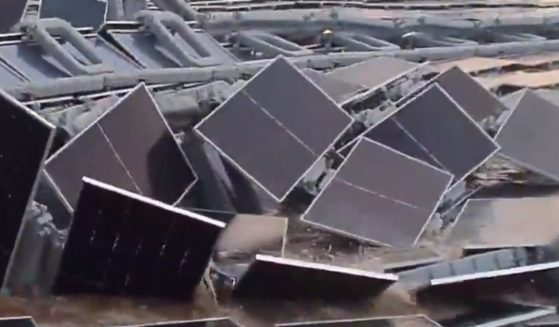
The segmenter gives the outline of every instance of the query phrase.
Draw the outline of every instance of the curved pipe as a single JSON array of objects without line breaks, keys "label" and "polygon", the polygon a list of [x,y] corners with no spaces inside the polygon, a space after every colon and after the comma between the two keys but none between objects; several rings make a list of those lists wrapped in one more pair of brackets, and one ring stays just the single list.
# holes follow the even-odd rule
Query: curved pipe
[{"label": "curved pipe", "polygon": [[[97,54],[92,44],[88,41],[66,21],[56,18],[52,18],[23,23],[22,27],[27,35],[28,35],[40,45],[42,49],[61,64],[73,75],[88,75],[112,72],[113,70],[107,65],[103,61]],[[62,46],[53,36],[57,36],[73,45],[91,64],[85,65],[80,62],[65,50]]]},{"label": "curved pipe", "polygon": [[[142,11],[137,14],[137,19],[154,34],[159,44],[166,48],[183,66],[195,66],[200,67],[213,66],[220,63],[219,58],[213,56],[197,38],[194,31],[179,16],[169,12],[162,12]],[[189,45],[197,52],[198,57],[195,57],[190,54],[175,41],[170,29],[174,31]]]}]

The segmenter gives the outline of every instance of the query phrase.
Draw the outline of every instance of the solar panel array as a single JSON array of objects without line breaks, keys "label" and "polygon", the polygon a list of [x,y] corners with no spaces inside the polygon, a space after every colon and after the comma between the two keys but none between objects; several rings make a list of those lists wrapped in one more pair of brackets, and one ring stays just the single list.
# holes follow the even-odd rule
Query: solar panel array
[{"label": "solar panel array", "polygon": [[[342,110],[327,96],[284,58],[280,56],[255,76],[242,88],[196,126],[198,132],[236,166],[243,171],[277,200],[282,201],[312,166],[333,144],[340,135],[352,123],[352,118]],[[318,124],[321,128],[308,128]]]},{"label": "solar panel array", "polygon": [[189,297],[200,281],[209,261],[215,242],[226,224],[185,210],[178,209],[157,201],[84,177],[83,186],[65,247],[55,287],[56,291],[62,293],[81,293],[86,292],[150,296]]},{"label": "solar panel array", "polygon": [[140,85],[132,91],[90,126],[55,154],[47,161],[46,170],[71,208],[76,206],[83,176],[94,178],[112,185],[168,203],[176,203],[195,182],[197,178],[190,164],[174,138],[172,133],[153,99],[144,85]]},{"label": "solar panel array", "polygon": [[394,150],[374,141],[363,138],[357,144],[342,164],[331,181],[316,198],[302,218],[306,222],[312,223],[330,230],[371,242],[392,245],[408,246],[415,244],[452,180],[452,175]]},{"label": "solar panel array", "polygon": [[34,195],[37,186],[39,175],[51,145],[54,134],[54,127],[49,123],[20,103],[3,92],[0,92],[0,219],[1,226],[0,231],[0,285],[3,280],[13,251],[26,210]]}]

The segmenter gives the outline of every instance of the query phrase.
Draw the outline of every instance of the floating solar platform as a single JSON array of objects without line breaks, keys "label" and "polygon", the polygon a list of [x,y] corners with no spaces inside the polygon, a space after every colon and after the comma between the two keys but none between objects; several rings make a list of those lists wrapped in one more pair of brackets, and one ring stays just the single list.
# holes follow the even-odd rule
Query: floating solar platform
[{"label": "floating solar platform", "polygon": [[559,182],[559,147],[556,141],[556,134],[559,127],[559,108],[541,97],[532,91],[526,90],[517,104],[497,133],[495,139],[501,146],[500,156],[501,155],[532,171]]},{"label": "floating solar platform", "polygon": [[506,247],[547,245],[554,241],[559,235],[559,218],[557,214],[559,210],[559,197],[527,198],[521,198],[469,199],[464,205],[445,239],[445,243],[455,245],[473,245],[491,247]]},{"label": "floating solar platform", "polygon": [[408,246],[416,243],[441,200],[453,177],[451,174],[371,140],[362,137],[352,150],[342,164],[329,184],[323,188],[303,216],[303,221],[328,230],[373,243],[396,246]]},{"label": "floating solar platform", "polygon": [[4,278],[26,211],[35,194],[42,169],[53,140],[55,127],[35,113],[2,91],[0,93],[0,217],[0,286]]},{"label": "floating solar platform", "polygon": [[47,160],[46,172],[59,189],[68,206],[72,211],[76,206],[82,185],[82,177],[86,176],[170,204],[177,202],[193,186],[197,178],[189,162],[177,143],[168,125],[146,87],[142,84],[125,96],[119,102]]},{"label": "floating solar platform", "polygon": [[315,298],[336,300],[374,297],[398,280],[397,275],[371,272],[322,264],[314,263],[266,255],[256,255],[255,260],[249,265],[248,269],[239,279],[234,287],[234,294],[240,297],[273,299],[288,299]]},{"label": "floating solar platform", "polygon": [[[174,68],[184,66],[174,56],[161,45],[154,34],[134,28],[135,29],[127,29],[117,25],[113,27],[108,24],[107,29],[108,35],[137,62],[147,69]],[[187,53],[196,58],[204,57],[201,54],[206,53],[217,59],[217,64],[222,65],[228,65],[233,64],[238,61],[228,50],[223,47],[209,34],[201,29],[192,29],[193,45],[187,41],[182,39],[176,35],[172,35],[173,41]],[[200,46],[204,49],[203,52],[199,53]]]},{"label": "floating solar platform", "polygon": [[0,317],[0,327],[34,327],[36,326],[34,320],[30,317]]},{"label": "floating solar platform", "polygon": [[69,22],[75,27],[89,27],[98,28],[105,22],[107,11],[107,2],[99,0],[73,0],[69,1],[59,0],[41,0],[39,15],[40,18],[60,18]]},{"label": "floating solar platform", "polygon": [[330,149],[338,138],[354,120],[340,108],[321,90],[301,72],[284,58],[280,56],[253,77],[247,84],[198,124],[195,129],[226,158],[278,201],[283,201],[311,167]]},{"label": "floating solar platform", "polygon": [[359,92],[365,90],[365,88],[361,86],[352,84],[335,78],[321,72],[311,69],[304,69],[303,71],[308,78],[310,79],[327,94],[338,104],[343,104],[353,96]]},{"label": "floating solar platform", "polygon": [[84,292],[141,296],[159,296],[188,298],[200,281],[207,266],[216,241],[225,224],[198,214],[171,206],[85,177],[83,187],[62,257],[61,264],[54,288],[57,293],[80,293]]},{"label": "floating solar platform", "polygon": [[498,117],[506,108],[504,104],[490,91],[486,89],[470,75],[457,67],[453,67],[436,77],[435,81],[471,118],[477,122],[481,122],[490,117]]},{"label": "floating solar platform", "polygon": [[213,318],[211,319],[190,320],[186,321],[177,321],[161,322],[136,325],[120,326],[118,327],[240,327],[240,326],[227,318]]},{"label": "floating solar platform", "polygon": [[11,32],[11,28],[15,25],[20,22],[24,15],[25,10],[27,6],[28,1],[16,0],[4,0],[0,3],[2,4],[2,9],[0,13],[0,33],[7,33]]},{"label": "floating solar platform", "polygon": [[477,124],[437,83],[426,89],[383,120],[372,126],[364,133],[365,137],[381,143],[401,152],[452,173],[455,177],[455,182],[459,182],[475,170],[500,149],[499,145],[488,136]]},{"label": "floating solar platform", "polygon": [[514,303],[478,300],[474,307],[450,319],[439,321],[442,326],[449,327],[475,327],[490,326],[494,327],[509,326],[531,326],[527,323],[532,320],[547,316],[556,312],[555,307],[550,307],[535,305],[530,305],[518,303]]},{"label": "floating solar platform", "polygon": [[325,75],[328,77],[368,89],[377,89],[386,84],[419,68],[422,65],[391,57],[376,57],[356,64],[336,69]]},{"label": "floating solar platform", "polygon": [[310,326],[333,327],[409,327],[442,327],[438,323],[423,315],[410,315],[406,316],[377,317],[369,318],[354,319],[338,320],[314,321],[305,322],[276,324],[275,327],[287,327]]}]

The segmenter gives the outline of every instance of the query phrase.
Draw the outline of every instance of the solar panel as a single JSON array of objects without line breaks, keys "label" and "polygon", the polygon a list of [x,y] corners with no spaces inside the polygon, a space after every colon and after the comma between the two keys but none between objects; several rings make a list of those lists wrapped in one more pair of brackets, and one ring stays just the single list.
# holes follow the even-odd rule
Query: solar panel
[{"label": "solar panel", "polygon": [[92,292],[99,293],[150,296],[189,297],[200,281],[209,261],[214,245],[225,224],[221,222],[144,197],[88,178],[83,178],[84,184],[62,257],[60,268],[55,285],[55,290],[60,293]]},{"label": "solar panel", "polygon": [[410,245],[415,244],[452,180],[452,175],[376,142],[361,138],[340,167],[332,180],[319,194],[303,216],[303,221],[340,233],[370,242],[391,245]]},{"label": "solar panel", "polygon": [[559,218],[556,214],[559,210],[558,197],[542,197],[544,198],[494,199],[471,199],[466,202],[454,225],[450,227],[450,231],[444,243],[458,245],[473,245],[495,247],[507,247],[524,246],[545,245],[550,243],[559,236]]},{"label": "solar panel", "polygon": [[266,255],[256,255],[255,260],[249,265],[248,269],[240,278],[234,287],[234,293],[240,297],[260,297],[268,299],[291,299],[310,298],[333,299],[348,296],[353,299],[361,297],[371,297],[379,294],[392,284],[397,281],[397,275],[370,272],[321,264],[312,263]]},{"label": "solar panel", "polygon": [[556,132],[558,127],[559,117],[559,108],[547,101],[543,99],[532,91],[526,90],[524,94],[508,118],[501,127],[495,138],[501,147],[500,155],[501,155],[530,170],[543,175],[555,181],[559,181],[559,148],[556,141]]},{"label": "solar panel", "polygon": [[421,291],[424,294],[460,294],[465,296],[475,294],[489,294],[494,295],[498,292],[503,292],[513,290],[519,287],[523,282],[532,283],[547,272],[559,269],[559,262],[548,262],[542,263],[484,272],[466,274],[462,275],[432,279],[429,287]]},{"label": "solar panel", "polygon": [[30,317],[8,317],[6,318],[0,317],[0,327],[34,327],[36,326],[32,318]]},{"label": "solar panel", "polygon": [[54,137],[54,127],[49,123],[8,95],[0,90],[0,210],[1,214],[0,223],[0,284],[3,279],[10,260],[11,255],[16,242],[23,218],[30,201],[32,200],[38,184],[39,175]]},{"label": "solar panel", "polygon": [[193,320],[185,321],[179,321],[159,322],[151,324],[144,324],[129,326],[120,326],[123,327],[238,327],[238,325],[226,318],[212,318],[210,319]]},{"label": "solar panel", "polygon": [[376,57],[359,63],[337,69],[325,75],[354,85],[358,85],[370,89],[374,89],[384,85],[389,82],[394,80],[418,68],[420,65],[397,58],[387,57]]},{"label": "solar panel", "polygon": [[379,317],[357,319],[317,321],[275,324],[276,327],[287,327],[310,326],[335,327],[404,327],[408,326],[423,327],[440,327],[439,324],[425,316],[421,315],[411,315],[407,316]]},{"label": "solar panel", "polygon": [[196,126],[197,131],[225,157],[263,188],[277,200],[282,201],[317,160],[331,147],[336,140],[352,122],[352,118],[342,110],[327,96],[284,58],[279,57],[253,77],[246,85]]},{"label": "solar panel", "polygon": [[6,33],[10,32],[12,27],[20,21],[23,16],[25,9],[27,5],[27,1],[15,0],[4,0],[0,3],[2,4],[2,9],[0,13],[0,33]]},{"label": "solar panel", "polygon": [[489,117],[498,117],[506,108],[495,95],[481,85],[470,75],[457,67],[453,67],[436,77],[435,80],[458,105],[463,108],[466,113],[473,118],[476,122],[480,122]]},{"label": "solar panel", "polygon": [[308,78],[310,79],[327,94],[338,104],[342,104],[364,88],[360,86],[351,84],[333,77],[328,76],[325,74],[312,69],[305,69],[303,71]]},{"label": "solar panel", "polygon": [[69,2],[64,0],[42,0],[39,13],[39,18],[60,18],[69,22],[75,27],[90,27],[97,28],[101,26],[105,21],[107,9],[107,2],[98,0],[73,0]]},{"label": "solar panel", "polygon": [[440,321],[441,325],[451,327],[491,326],[530,326],[524,324],[528,321],[532,319],[545,316],[554,313],[555,309],[551,307],[532,305],[528,305],[517,303],[501,302],[481,300],[472,308],[463,313],[459,314],[452,318]]},{"label": "solar panel", "polygon": [[436,83],[425,90],[382,121],[368,129],[364,135],[368,138],[377,141],[403,153],[444,169],[455,175],[456,182],[460,181],[476,169],[490,157],[498,151],[499,147]]},{"label": "solar panel", "polygon": [[173,203],[179,200],[196,181],[196,176],[184,154],[176,142],[171,131],[146,87],[142,84],[128,94],[90,126],[56,153],[47,161],[46,170],[64,197],[69,207],[75,208],[81,186],[81,179],[85,176],[168,203]]}]

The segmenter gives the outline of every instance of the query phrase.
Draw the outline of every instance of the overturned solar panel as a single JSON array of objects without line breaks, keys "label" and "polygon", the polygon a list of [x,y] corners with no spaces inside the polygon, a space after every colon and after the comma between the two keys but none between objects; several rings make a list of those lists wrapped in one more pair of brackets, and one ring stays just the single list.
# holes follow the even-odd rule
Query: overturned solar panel
[{"label": "overturned solar panel", "polygon": [[149,324],[144,324],[129,326],[119,326],[122,327],[238,327],[240,326],[227,318],[212,318],[210,319],[191,320],[185,321],[177,321],[161,322]]},{"label": "overturned solar panel", "polygon": [[401,59],[389,57],[376,57],[350,66],[339,68],[325,75],[326,76],[358,86],[369,89],[376,89],[416,69],[421,65],[415,63],[409,62]]},{"label": "overturned solar panel", "polygon": [[46,164],[46,171],[58,188],[70,208],[75,209],[82,184],[82,177],[86,176],[167,203],[174,203],[180,199],[196,181],[196,176],[184,154],[176,142],[170,129],[146,87],[142,84],[125,96],[113,107],[51,157]]},{"label": "overturned solar panel", "polygon": [[455,181],[461,181],[481,165],[490,157],[498,151],[499,147],[443,89],[435,83],[419,94],[383,120],[369,128],[365,133],[365,137],[381,143],[401,152],[452,173],[455,177]]},{"label": "overturned solar panel", "polygon": [[197,131],[212,144],[232,163],[245,173],[277,200],[282,201],[317,160],[319,160],[352,122],[352,118],[342,110],[309,80],[283,57],[279,57],[257,74],[240,90],[196,126]]},{"label": "overturned solar panel", "polygon": [[97,0],[74,0],[70,1],[52,0],[41,0],[39,15],[40,18],[60,18],[69,22],[76,27],[90,27],[97,28],[105,22],[107,10],[107,1]]},{"label": "overturned solar panel", "polygon": [[53,139],[55,127],[21,104],[16,100],[0,91],[0,216],[0,285],[2,282],[15,245],[26,210],[33,197],[38,184],[39,176]]},{"label": "overturned solar panel", "polygon": [[559,127],[559,107],[545,100],[531,90],[526,90],[496,135],[495,139],[501,146],[501,155],[532,171],[547,177],[557,182],[559,181],[559,147],[557,143],[556,133]]},{"label": "overturned solar panel", "polygon": [[510,326],[530,326],[528,323],[529,321],[555,313],[555,308],[551,307],[518,303],[514,303],[490,301],[478,300],[474,307],[452,318],[439,321],[443,327],[476,327],[489,326],[493,327]]},{"label": "overturned solar panel", "polygon": [[398,279],[396,275],[391,274],[377,273],[360,270],[302,261],[266,255],[257,255],[255,259],[249,266],[247,271],[239,278],[234,287],[235,295],[242,297],[254,297],[282,299],[316,298],[337,300],[345,298],[350,299],[372,297],[381,293]]},{"label": "overturned solar panel", "polygon": [[550,244],[554,240],[559,237],[559,218],[557,214],[559,207],[558,197],[543,197],[539,198],[520,198],[470,199],[464,205],[455,223],[451,227],[445,241],[446,244],[474,246],[499,247],[529,246]]},{"label": "overturned solar panel", "polygon": [[410,315],[406,316],[399,316],[379,317],[355,319],[337,320],[316,321],[293,323],[284,323],[274,325],[277,327],[287,327],[310,326],[339,327],[413,327],[440,327],[440,325],[426,316],[422,315]]},{"label": "overturned solar panel", "polygon": [[55,285],[55,291],[62,293],[86,292],[148,296],[189,297],[200,281],[209,261],[215,243],[225,224],[221,222],[144,197],[85,177],[83,187],[65,247],[60,268]]},{"label": "overturned solar panel", "polygon": [[489,117],[498,117],[506,108],[495,95],[481,85],[471,76],[457,67],[453,67],[436,77],[435,81],[462,109],[478,123]]},{"label": "overturned solar panel", "polygon": [[507,269],[519,266],[524,266],[529,264],[529,258],[530,254],[529,250],[522,248],[516,249],[503,249],[495,251],[474,255],[451,261],[446,261],[403,272],[398,274],[401,280],[409,284],[412,289],[421,289],[429,286],[432,279],[440,279],[449,277],[471,275],[471,274],[482,273]]},{"label": "overturned solar panel", "polygon": [[446,295],[451,294],[464,296],[486,294],[495,294],[519,287],[524,282],[530,282],[544,276],[548,272],[559,268],[559,261],[546,261],[539,258],[539,249],[521,248],[510,248],[466,257],[455,261],[442,263],[417,269],[399,274],[400,278],[421,291],[421,295]]},{"label": "overturned solar panel", "polygon": [[343,104],[354,95],[360,91],[364,90],[366,88],[361,86],[353,84],[347,82],[317,71],[312,69],[305,69],[303,71],[308,78],[310,79],[327,94],[338,104]]},{"label": "overturned solar panel", "polygon": [[453,175],[373,141],[361,138],[340,167],[331,181],[319,194],[303,216],[304,221],[332,231],[370,242],[398,246],[408,246],[416,243],[452,180]]},{"label": "overturned solar panel", "polygon": [[30,317],[11,317],[3,318],[5,317],[0,317],[0,327],[34,327],[36,326],[34,320]]}]

